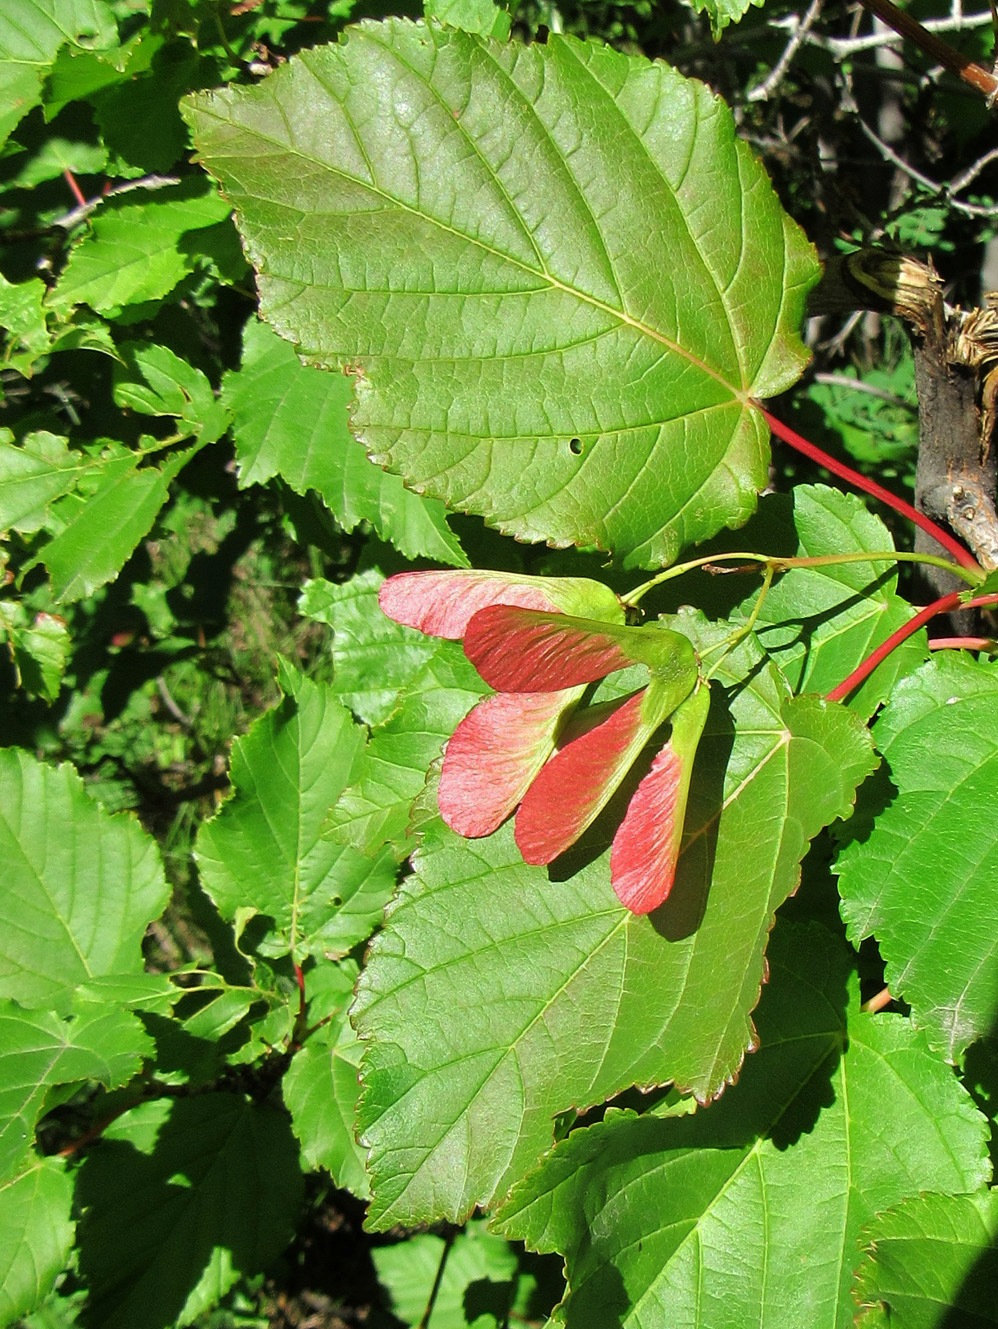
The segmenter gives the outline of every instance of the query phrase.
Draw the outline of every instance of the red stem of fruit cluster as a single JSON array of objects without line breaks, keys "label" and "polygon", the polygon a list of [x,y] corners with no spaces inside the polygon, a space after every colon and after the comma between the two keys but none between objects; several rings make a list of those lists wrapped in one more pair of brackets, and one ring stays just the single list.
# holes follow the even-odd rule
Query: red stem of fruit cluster
[{"label": "red stem of fruit cluster", "polygon": [[924,514],[874,481],[856,471],[828,454],[772,415],[763,407],[759,407],[773,434],[793,448],[860,490],[881,501],[916,524],[947,550],[962,566],[980,572],[980,568],[973,555],[950,534]]},{"label": "red stem of fruit cluster", "polygon": [[913,618],[892,634],[845,679],[825,696],[829,701],[843,701],[850,692],[862,683],[885,658],[905,640],[936,615],[960,609],[966,609],[998,604],[998,594],[985,595],[966,601],[961,599],[964,592],[957,591],[947,594],[919,611]]},{"label": "red stem of fruit cluster", "polygon": [[963,636],[961,637],[935,638],[929,642],[929,650],[958,649],[995,652],[996,642],[993,638]]}]

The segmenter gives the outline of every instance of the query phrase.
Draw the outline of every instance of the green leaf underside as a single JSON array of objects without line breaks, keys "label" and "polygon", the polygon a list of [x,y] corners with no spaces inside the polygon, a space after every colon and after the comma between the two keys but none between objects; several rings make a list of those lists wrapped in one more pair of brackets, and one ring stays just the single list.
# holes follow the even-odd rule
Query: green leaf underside
[{"label": "green leaf underside", "polygon": [[995,1289],[998,1284],[998,1190],[970,1195],[926,1195],[913,1198],[872,1222],[863,1233],[869,1244],[868,1255],[857,1271],[855,1300],[872,1313],[858,1321],[867,1329],[884,1324],[896,1329],[936,1329],[961,1317],[960,1324],[998,1325]]},{"label": "green leaf underside", "polygon": [[302,1202],[302,1183],[297,1161],[297,1148],[284,1114],[229,1094],[213,1093],[186,1100],[159,1100],[138,1105],[111,1125],[83,1165],[78,1184],[78,1200],[84,1212],[78,1231],[81,1273],[90,1291],[87,1323],[105,1329],[135,1329],[136,1325],[184,1326],[217,1301],[239,1277],[259,1273],[280,1253],[289,1239]]},{"label": "green leaf underside", "polygon": [[142,974],[141,941],[148,923],[162,913],[170,894],[154,844],[129,814],[110,816],[87,796],[81,780],[69,766],[50,768],[11,748],[0,752],[0,861],[4,864],[5,888],[0,897],[0,993],[28,1006],[63,1008],[73,987],[97,976]]},{"label": "green leaf underside", "polygon": [[348,409],[354,390],[347,376],[327,373],[302,365],[292,347],[266,325],[252,320],[245,328],[241,369],[226,376],[222,398],[234,415],[233,435],[242,487],[280,475],[298,494],[314,488],[345,531],[352,531],[364,520],[408,558],[425,557],[461,567],[467,563],[439,502],[417,496],[405,489],[399,478],[373,466],[348,428]]},{"label": "green leaf underside", "polygon": [[40,1304],[52,1289],[69,1256],[74,1234],[71,1212],[73,1187],[60,1159],[32,1157],[18,1174],[0,1183],[0,1323],[11,1324]]},{"label": "green leaf underside", "polygon": [[[565,869],[553,873],[524,865],[507,827],[473,844],[428,825],[414,876],[404,884],[371,951],[352,1018],[367,1046],[359,1123],[376,1194],[370,1220],[377,1227],[464,1217],[475,1204],[488,1205],[551,1143],[551,1119],[568,1107],[596,1103],[630,1086],[677,1082],[705,1099],[720,1092],[754,1039],[749,1014],[758,999],[766,939],[775,909],[795,887],[807,842],[824,824],[849,812],[856,785],[874,765],[866,731],[846,711],[811,698],[789,698],[777,672],[746,642],[726,662],[711,693],[717,700],[700,746],[686,822],[687,845],[671,895],[657,912],[639,920],[615,901],[609,882],[607,836],[564,856]],[[673,624],[704,648],[725,632],[688,614]],[[723,704],[723,686],[749,675],[753,680],[730,696],[731,718]]]},{"label": "green leaf underside", "polygon": [[523,539],[608,547],[637,567],[669,561],[681,545],[746,519],[766,478],[767,430],[748,398],[781,392],[797,378],[804,356],[796,334],[806,292],[819,270],[798,229],[782,212],[759,166],[736,138],[730,112],[703,87],[666,67],[562,36],[534,46],[501,45],[463,33],[392,20],[352,28],[342,45],[301,54],[258,87],[195,97],[187,110],[202,158],[232,200],[249,255],[258,269],[263,315],[315,364],[346,366],[357,374],[352,427],[373,457],[402,475],[406,482]]},{"label": "green leaf underside", "polygon": [[[601,1124],[573,1133],[515,1190],[497,1218],[502,1231],[534,1248],[565,1253],[570,1292],[559,1313],[568,1329],[661,1329],[708,1329],[751,1324],[770,1329],[817,1325],[847,1329],[856,1311],[849,1289],[860,1227],[877,1212],[923,1190],[972,1191],[987,1180],[986,1124],[964,1089],[902,1018],[860,1014],[854,982],[849,1020],[845,1015],[848,954],[818,928],[778,927],[770,945],[772,979],[757,1013],[761,1048],[746,1064],[738,1084],[720,1103],[690,1116],[670,1120],[613,1111]],[[884,1105],[890,1105],[890,1135],[884,1135]]]},{"label": "green leaf underside", "polygon": [[249,735],[234,744],[231,774],[236,797],[199,834],[197,851],[204,887],[228,921],[247,908],[267,919],[267,931],[257,948],[268,954],[291,954],[299,964],[307,954],[344,953],[369,935],[395,885],[396,869],[391,851],[373,849],[371,858],[352,846],[323,837],[322,826],[350,779],[364,748],[364,733],[326,687],[301,678],[295,680],[295,694],[255,724]]},{"label": "green leaf underside", "polygon": [[889,802],[873,819],[863,810],[837,865],[843,916],[854,942],[874,934],[886,963],[886,980],[893,993],[910,1003],[916,1024],[926,1029],[934,1046],[955,1061],[968,1044],[993,1029],[998,1009],[998,903],[993,886],[998,876],[998,835],[994,815],[998,768],[998,666],[951,654],[931,660],[898,686],[874,728],[874,738],[885,759],[893,789],[883,790]]}]

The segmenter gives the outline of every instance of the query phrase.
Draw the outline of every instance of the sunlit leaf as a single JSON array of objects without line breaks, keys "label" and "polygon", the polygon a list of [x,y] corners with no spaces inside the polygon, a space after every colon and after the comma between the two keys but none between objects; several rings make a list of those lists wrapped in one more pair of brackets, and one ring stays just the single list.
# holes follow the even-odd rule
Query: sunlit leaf
[{"label": "sunlit leaf", "polygon": [[298,963],[307,955],[334,951],[342,954],[368,936],[395,884],[396,864],[390,851],[374,845],[371,856],[323,835],[323,825],[363,757],[365,735],[328,688],[286,671],[284,681],[290,695],[232,747],[232,779],[235,796],[200,832],[196,850],[204,886],[225,919],[244,925],[255,914],[263,925],[254,944],[261,954],[291,954]]},{"label": "sunlit leaf", "polygon": [[69,1256],[74,1234],[71,1212],[73,1187],[62,1160],[35,1156],[28,1159],[18,1174],[0,1182],[0,1324],[11,1324],[37,1307],[53,1287]]},{"label": "sunlit leaf", "polygon": [[93,1006],[68,1021],[50,1011],[30,1011],[7,999],[0,1001],[0,1180],[8,1180],[24,1167],[34,1136],[34,1126],[44,1107],[50,1087],[94,1080],[109,1088],[125,1083],[139,1068],[142,1057],[152,1051],[152,1043],[134,1016],[113,1006]]},{"label": "sunlit leaf", "polygon": [[0,860],[4,865],[4,890],[0,897],[0,993],[31,1007],[64,1007],[72,988],[100,975],[129,975],[143,972],[141,941],[147,925],[163,911],[170,894],[155,845],[129,813],[110,816],[86,795],[81,779],[70,766],[48,767],[20,750],[0,750]]},{"label": "sunlit leaf", "polygon": [[855,982],[845,1002],[849,954],[820,928],[776,930],[769,952],[772,977],[757,1013],[760,1047],[720,1102],[691,1116],[670,1119],[613,1112],[599,1125],[574,1132],[515,1190],[499,1216],[500,1229],[534,1248],[566,1255],[569,1293],[559,1313],[568,1329],[658,1329],[665,1322],[680,1329],[711,1329],[752,1324],[774,1329],[818,1324],[849,1329],[855,1312],[850,1286],[860,1228],[879,1211],[923,1190],[972,1191],[987,1178],[986,1123],[956,1080],[903,1018],[860,1014]]},{"label": "sunlit leaf", "polygon": [[[849,813],[856,786],[874,765],[867,732],[845,708],[812,698],[790,698],[777,671],[746,642],[723,663],[711,688],[712,710],[699,747],[686,820],[685,848],[672,892],[660,910],[639,919],[618,903],[610,884],[607,846],[616,825],[599,826],[551,871],[524,865],[507,826],[488,839],[468,842],[425,823],[414,875],[405,881],[371,950],[352,1017],[366,1045],[359,1130],[369,1149],[375,1197],[370,1222],[378,1227],[464,1217],[475,1204],[488,1205],[552,1143],[552,1121],[560,1111],[602,1101],[630,1086],[676,1082],[706,1100],[722,1089],[755,1041],[750,1015],[763,980],[763,954],[775,909],[795,887],[808,841],[829,821]],[[700,648],[723,639],[724,630],[688,615],[672,625],[694,636]],[[724,685],[738,679],[725,705]]]},{"label": "sunlit leaf", "polygon": [[258,270],[263,315],[315,364],[347,367],[356,377],[352,427],[376,460],[402,475],[406,482],[523,539],[608,547],[640,567],[669,561],[680,546],[745,520],[767,478],[767,428],[749,401],[790,387],[804,362],[798,332],[805,292],[818,273],[810,248],[785,214],[727,110],[708,90],[665,66],[560,35],[526,47],[394,19],[350,28],[342,44],[300,54],[257,87],[196,96],[188,109],[199,152],[232,201],[250,259]]},{"label": "sunlit leaf", "polygon": [[348,427],[348,410],[352,395],[351,381],[342,374],[323,373],[302,364],[292,348],[263,323],[251,320],[245,328],[242,366],[226,376],[222,396],[234,416],[234,436],[241,486],[246,487],[280,475],[297,493],[315,489],[345,531],[350,531],[367,520],[381,538],[393,544],[408,558],[425,557],[462,567],[467,561],[438,501],[422,498],[405,489],[400,479],[372,465]]},{"label": "sunlit leaf", "polygon": [[925,1028],[933,1045],[954,1061],[973,1039],[993,1029],[998,1007],[998,833],[994,812],[998,770],[998,666],[950,653],[932,660],[899,684],[874,727],[874,738],[887,766],[861,807],[837,864],[843,914],[853,941],[874,935],[886,962],[886,980],[894,995],[910,1003],[915,1023]]}]

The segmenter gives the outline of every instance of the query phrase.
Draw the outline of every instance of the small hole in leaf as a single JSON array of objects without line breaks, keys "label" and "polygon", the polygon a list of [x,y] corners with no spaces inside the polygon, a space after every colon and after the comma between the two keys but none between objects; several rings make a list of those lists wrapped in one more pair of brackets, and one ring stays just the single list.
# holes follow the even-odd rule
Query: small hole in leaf
[{"label": "small hole in leaf", "polygon": [[578,437],[570,439],[569,444],[569,450],[573,455],[578,456],[582,454],[583,450],[583,445],[581,440]]}]

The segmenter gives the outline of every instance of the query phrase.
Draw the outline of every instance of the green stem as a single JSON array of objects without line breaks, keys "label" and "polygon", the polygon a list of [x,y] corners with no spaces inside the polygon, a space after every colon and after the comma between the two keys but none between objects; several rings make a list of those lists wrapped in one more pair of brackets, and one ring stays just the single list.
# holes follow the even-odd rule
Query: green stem
[{"label": "green stem", "polygon": [[963,579],[972,587],[978,586],[984,578],[984,573],[977,565],[973,568],[955,564],[944,556],[898,551],[854,552],[816,556],[782,557],[739,551],[730,553],[713,554],[670,567],[621,597],[623,604],[632,608],[654,587],[696,569],[727,561],[756,563],[771,568],[774,574],[798,567],[817,567],[866,562],[909,562],[939,567]]},{"label": "green stem", "polygon": [[736,645],[752,631],[760,615],[777,569],[772,566],[767,566],[763,576],[763,583],[750,616],[742,625],[723,642],[703,653],[702,660],[717,650],[721,650],[721,655],[708,672],[708,677],[712,677],[723,661]]}]

